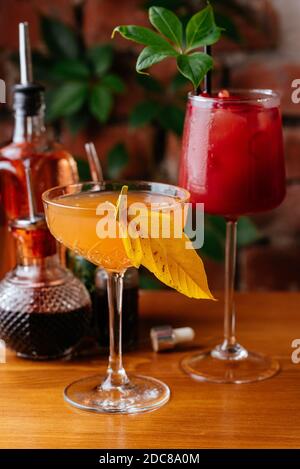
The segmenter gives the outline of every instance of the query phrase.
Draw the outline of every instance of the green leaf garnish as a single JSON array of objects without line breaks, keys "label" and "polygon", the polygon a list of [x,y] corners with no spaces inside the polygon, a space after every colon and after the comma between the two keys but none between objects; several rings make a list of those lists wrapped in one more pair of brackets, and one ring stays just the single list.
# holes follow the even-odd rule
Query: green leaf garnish
[{"label": "green leaf garnish", "polygon": [[137,58],[136,72],[145,74],[144,70],[155,64],[160,62],[166,58],[176,58],[178,71],[186,78],[191,81],[195,89],[198,87],[207,72],[213,68],[213,61],[211,56],[197,50],[201,47],[211,45],[217,42],[220,38],[222,29],[216,25],[213,9],[210,4],[209,5],[191,17],[184,31],[183,25],[178,17],[171,11],[165,8],[158,6],[152,6],[149,10],[149,21],[158,33],[148,28],[132,25],[126,25],[118,26],[113,30],[112,37],[118,32],[124,38],[146,46]]},{"label": "green leaf garnish", "polygon": [[112,39],[117,31],[121,34],[121,36],[127,39],[138,43],[147,46],[161,47],[162,48],[172,50],[170,43],[161,36],[148,28],[132,25],[126,26],[119,26],[114,29],[112,35]]},{"label": "green leaf garnish", "polygon": [[152,6],[149,10],[149,19],[152,25],[163,35],[174,43],[180,48],[182,47],[183,39],[183,27],[181,22],[177,16],[171,11],[161,7]]},{"label": "green leaf garnish", "polygon": [[150,46],[143,49],[138,58],[136,64],[136,72],[140,73],[145,69],[156,63],[159,63],[167,57],[175,57],[179,54],[173,49],[164,49],[160,47],[156,46]]},{"label": "green leaf garnish", "polygon": [[209,4],[208,6],[194,15],[192,17],[187,24],[186,31],[186,35],[187,49],[189,50],[197,48],[206,45],[212,45],[220,39],[221,33],[221,28],[217,27],[215,23],[213,8]]},{"label": "green leaf garnish", "polygon": [[177,66],[180,72],[193,83],[195,89],[198,87],[202,79],[208,71],[212,68],[213,64],[212,58],[208,55],[204,53],[200,52],[195,52],[189,55],[179,55],[177,59]]}]

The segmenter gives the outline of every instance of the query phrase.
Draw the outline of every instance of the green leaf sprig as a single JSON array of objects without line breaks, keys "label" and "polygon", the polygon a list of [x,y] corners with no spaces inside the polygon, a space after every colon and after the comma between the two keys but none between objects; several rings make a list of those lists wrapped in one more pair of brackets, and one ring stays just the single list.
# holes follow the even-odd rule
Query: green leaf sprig
[{"label": "green leaf sprig", "polygon": [[113,111],[116,97],[124,92],[126,88],[124,81],[114,70],[114,51],[111,44],[97,44],[90,47],[82,41],[77,31],[54,17],[42,16],[40,25],[42,38],[45,45],[45,53],[34,51],[33,60],[36,78],[47,85],[46,97],[47,101],[47,120],[52,123],[58,122],[63,119],[73,134],[88,126],[89,122],[93,119],[102,124],[107,122]]},{"label": "green leaf sprig", "polygon": [[196,50],[202,47],[212,45],[218,41],[221,35],[222,29],[216,25],[212,6],[208,4],[209,5],[192,16],[188,22],[184,31],[183,25],[175,13],[163,7],[153,6],[149,9],[149,21],[158,33],[149,28],[133,25],[126,25],[118,26],[113,30],[112,37],[118,32],[122,37],[146,46],[141,52],[137,59],[136,66],[137,73],[145,73],[144,70],[168,57],[176,58],[178,71],[185,77],[192,82],[195,89],[199,86],[205,75],[213,66],[213,61],[211,56],[203,52]]}]

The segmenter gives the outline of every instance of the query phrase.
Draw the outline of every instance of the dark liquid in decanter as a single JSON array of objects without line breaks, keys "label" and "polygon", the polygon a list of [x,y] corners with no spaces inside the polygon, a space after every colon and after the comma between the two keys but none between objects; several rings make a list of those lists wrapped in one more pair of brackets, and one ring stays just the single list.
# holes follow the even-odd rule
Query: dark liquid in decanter
[{"label": "dark liquid in decanter", "polygon": [[40,312],[36,313],[29,313],[25,311],[7,310],[0,307],[1,322],[0,327],[0,335],[7,345],[11,348],[16,351],[18,355],[27,358],[45,359],[62,357],[71,353],[74,345],[78,344],[87,331],[90,325],[90,310],[88,306],[76,309],[69,312],[49,313]]},{"label": "dark liquid in decanter", "polygon": [[23,357],[34,359],[52,359],[72,353],[80,341],[89,331],[91,320],[91,300],[87,290],[78,278],[60,264],[57,253],[56,242],[49,232],[43,214],[33,219],[14,220],[11,225],[12,232],[17,241],[18,262],[16,267],[6,275],[0,283],[0,338],[11,348]]}]

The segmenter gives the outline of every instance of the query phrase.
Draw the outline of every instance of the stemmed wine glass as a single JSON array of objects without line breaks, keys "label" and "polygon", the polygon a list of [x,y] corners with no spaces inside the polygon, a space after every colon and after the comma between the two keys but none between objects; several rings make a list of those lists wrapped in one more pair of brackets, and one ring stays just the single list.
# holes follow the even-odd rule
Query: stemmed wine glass
[{"label": "stemmed wine glass", "polygon": [[245,383],[265,379],[275,374],[280,369],[277,361],[261,354],[247,351],[237,340],[235,327],[234,284],[236,261],[237,222],[240,216],[258,213],[275,208],[281,203],[285,195],[285,175],[282,130],[279,95],[270,90],[259,90],[241,91],[237,90],[216,95],[189,95],[186,114],[180,169],[179,184],[189,190],[192,204],[199,202],[204,203],[205,213],[223,216],[226,220],[225,290],[224,340],[221,344],[185,358],[182,363],[183,370],[195,379],[221,383]]},{"label": "stemmed wine glass", "polygon": [[86,183],[54,188],[43,194],[43,199],[47,222],[52,235],[64,245],[107,271],[108,277],[109,326],[110,348],[108,369],[102,374],[81,379],[69,385],[65,390],[64,394],[66,401],[79,408],[98,412],[115,413],[137,413],[153,410],[163,405],[168,401],[170,394],[168,386],[157,379],[138,375],[128,375],[124,369],[122,357],[122,303],[123,277],[127,268],[131,266],[131,260],[127,257],[121,236],[102,236],[98,229],[104,217],[104,211],[98,209],[109,204],[115,209],[120,191],[125,184],[128,188],[128,207],[133,203],[142,203],[149,210],[169,210],[173,207],[180,208],[189,198],[189,192],[178,187],[165,184],[137,181],[121,182],[111,182]]}]

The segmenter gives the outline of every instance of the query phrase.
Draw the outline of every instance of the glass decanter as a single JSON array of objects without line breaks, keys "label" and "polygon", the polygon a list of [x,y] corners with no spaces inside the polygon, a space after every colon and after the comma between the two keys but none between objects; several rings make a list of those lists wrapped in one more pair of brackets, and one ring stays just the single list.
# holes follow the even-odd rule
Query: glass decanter
[{"label": "glass decanter", "polygon": [[19,356],[34,359],[53,359],[70,354],[89,330],[91,319],[91,306],[90,297],[84,285],[68,270],[61,265],[58,258],[56,242],[50,234],[45,221],[44,215],[37,215],[32,218],[18,219],[11,223],[11,231],[17,243],[17,255],[18,261],[16,267],[6,275],[0,283],[0,336],[10,348],[16,351]]}]

